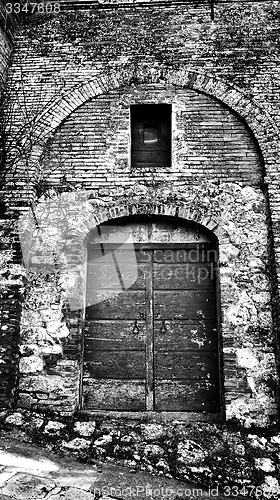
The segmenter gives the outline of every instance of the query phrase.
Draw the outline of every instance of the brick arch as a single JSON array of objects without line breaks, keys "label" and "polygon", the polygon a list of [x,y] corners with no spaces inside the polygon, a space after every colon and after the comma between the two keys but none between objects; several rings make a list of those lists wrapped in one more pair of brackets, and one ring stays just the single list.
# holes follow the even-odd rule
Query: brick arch
[{"label": "brick arch", "polygon": [[[144,200],[140,202],[133,201],[133,195],[129,203],[122,198],[114,200],[114,205],[110,207],[98,208],[91,201],[89,197],[90,192],[82,193],[77,192],[77,198],[75,201],[75,192],[71,194],[68,202],[71,203],[71,210],[75,216],[75,225],[71,230],[71,246],[69,249],[66,266],[62,265],[61,272],[66,276],[70,274],[78,278],[79,272],[76,265],[76,258],[83,263],[86,257],[87,245],[91,233],[98,225],[108,222],[112,223],[115,219],[129,219],[133,220],[134,216],[148,215],[150,219],[158,216],[165,217],[169,223],[194,224],[212,234],[213,239],[217,241],[219,248],[225,248],[230,242],[228,233],[225,229],[221,215],[222,209],[217,212],[217,208],[213,202],[206,210],[202,202],[206,194],[197,186],[195,191],[189,194],[187,201],[177,203],[164,203],[161,199],[160,192],[154,203]],[[81,286],[78,301],[75,297],[75,305],[70,303],[70,309],[83,309],[83,283]],[[54,206],[50,211],[51,214],[48,219],[47,224],[51,224],[52,216],[55,220],[58,214],[54,202]],[[68,296],[72,297],[76,295],[77,280],[73,280],[73,287],[68,290]],[[223,251],[220,261],[222,265],[227,263],[227,257]],[[71,248],[75,248],[73,254]]]},{"label": "brick arch", "polygon": [[228,236],[221,226],[221,221],[210,212],[206,215],[202,213],[197,205],[197,197],[195,203],[190,202],[178,205],[174,204],[170,204],[156,203],[152,205],[149,202],[145,203],[137,203],[126,205],[121,202],[123,201],[118,201],[113,208],[109,208],[102,211],[97,214],[93,215],[91,220],[88,219],[79,226],[79,232],[75,237],[79,237],[86,232],[84,243],[85,246],[90,235],[89,229],[94,229],[97,225],[108,222],[112,222],[114,219],[129,218],[133,221],[133,216],[146,215],[152,218],[160,216],[170,220],[169,222],[193,223],[198,225],[204,230],[211,232],[218,242],[222,241],[224,243],[228,241]]},{"label": "brick arch", "polygon": [[[165,204],[159,199],[152,204],[147,201],[133,202],[133,197],[128,205],[123,199],[115,200],[114,205],[110,207],[99,210],[92,205],[86,194],[84,199],[80,198],[76,208],[75,207],[75,201],[73,201],[72,206],[77,217],[74,231],[71,237],[71,241],[74,249],[74,254],[69,254],[70,259],[69,264],[61,269],[62,273],[66,275],[70,274],[77,275],[76,257],[82,262],[86,259],[87,244],[92,230],[102,223],[113,222],[114,220],[129,219],[133,220],[133,216],[148,215],[150,219],[157,216],[166,217],[166,221],[170,223],[181,223],[182,225],[191,223],[195,224],[203,230],[211,233],[218,244],[219,248],[226,248],[230,241],[229,235],[225,229],[221,216],[216,214],[216,210],[213,205],[206,210],[203,207],[203,199],[204,195],[198,187],[193,194],[189,196],[189,201],[178,204]],[[75,309],[83,309],[83,301],[84,299],[82,291],[84,285],[81,285],[81,292],[79,295],[78,304],[75,298]],[[69,296],[75,295],[77,283],[75,279],[73,282],[73,290],[68,290]],[[220,264],[227,264],[227,257],[224,252],[220,258]],[[72,257],[74,263],[72,268],[71,261]],[[73,309],[73,304],[70,304],[70,308]]]},{"label": "brick arch", "polygon": [[133,84],[162,83],[191,89],[204,93],[217,99],[226,105],[243,118],[252,131],[265,157],[269,137],[274,137],[277,142],[280,133],[278,128],[264,108],[246,95],[242,90],[217,78],[209,73],[183,67],[176,70],[162,70],[150,68],[138,75],[132,70],[124,75],[120,72],[112,72],[109,76],[104,73],[82,85],[76,86],[69,90],[60,98],[51,103],[39,116],[34,131],[35,145],[32,155],[33,161],[40,157],[44,144],[62,122],[75,110],[90,99],[109,92],[115,89]]}]

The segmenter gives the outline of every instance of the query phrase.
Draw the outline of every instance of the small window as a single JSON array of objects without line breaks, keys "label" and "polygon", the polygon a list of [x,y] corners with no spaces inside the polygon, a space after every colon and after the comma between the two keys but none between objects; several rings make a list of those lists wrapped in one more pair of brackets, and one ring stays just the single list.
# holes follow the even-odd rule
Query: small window
[{"label": "small window", "polygon": [[150,167],[171,167],[171,105],[165,104],[147,104],[143,105],[131,105],[131,164],[132,168]]}]

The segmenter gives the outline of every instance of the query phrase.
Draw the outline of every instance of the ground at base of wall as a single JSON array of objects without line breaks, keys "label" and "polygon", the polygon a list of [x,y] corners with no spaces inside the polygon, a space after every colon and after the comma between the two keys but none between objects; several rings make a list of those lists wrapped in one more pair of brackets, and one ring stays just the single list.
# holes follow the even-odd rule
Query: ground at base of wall
[{"label": "ground at base of wall", "polygon": [[206,486],[219,486],[230,495],[248,498],[280,498],[280,426],[267,429],[245,429],[233,424],[220,424],[176,421],[161,423],[142,420],[115,419],[98,417],[94,420],[81,415],[67,419],[26,411],[1,413],[1,426],[2,434],[9,434],[17,438],[38,444],[64,456],[73,456],[84,462],[91,463],[109,462],[126,466],[131,470],[144,470],[154,474],[175,478]]}]

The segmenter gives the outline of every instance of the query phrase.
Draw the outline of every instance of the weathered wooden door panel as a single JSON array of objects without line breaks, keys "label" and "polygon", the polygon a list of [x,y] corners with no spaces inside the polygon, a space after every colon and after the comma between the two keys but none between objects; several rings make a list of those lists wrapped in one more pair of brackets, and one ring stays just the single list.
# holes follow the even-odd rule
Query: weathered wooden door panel
[{"label": "weathered wooden door panel", "polygon": [[[97,263],[93,262],[88,265],[88,287],[87,294],[90,301],[90,294],[91,290],[96,293],[97,290],[106,289],[113,290],[120,289],[121,285],[119,275],[115,272],[115,265],[113,261],[109,263]],[[135,262],[125,264],[125,279],[131,283],[130,289],[145,289],[145,264],[138,264],[138,276],[135,280]]]},{"label": "weathered wooden door panel", "polygon": [[215,293],[203,290],[189,290],[185,291],[155,291],[154,296],[154,303],[155,317],[158,319],[204,319],[214,319],[216,316],[216,304]]},{"label": "weathered wooden door panel", "polygon": [[87,321],[85,329],[85,359],[90,358],[93,352],[97,350],[145,350],[146,336],[146,325],[144,320],[137,320],[137,329],[135,332],[135,321],[129,320],[94,320],[92,319]]},{"label": "weathered wooden door panel", "polygon": [[219,411],[218,343],[215,280],[216,254],[208,244],[172,248],[168,243],[161,248],[145,246],[136,251],[137,272],[135,276],[135,262],[125,260],[130,254],[118,248],[116,252],[118,261],[135,277],[128,289],[120,289],[119,277],[115,275],[108,287],[111,269],[110,254],[101,262],[88,264],[88,305],[86,313],[84,379],[84,391],[85,405],[88,409],[140,411],[144,410],[192,412],[197,411]]},{"label": "weathered wooden door panel", "polygon": [[121,292],[116,295],[116,293],[110,290],[102,290],[96,292],[96,303],[87,307],[87,318],[104,319],[142,319],[145,311],[145,291],[134,290]]},{"label": "weathered wooden door panel", "polygon": [[205,264],[212,262],[216,262],[217,255],[215,249],[207,244],[199,244],[195,245],[187,244],[182,248],[177,248],[177,244],[175,249],[170,247],[165,249],[161,248],[157,249],[153,251],[153,261],[158,264],[163,264],[170,265],[179,263],[180,264],[187,263],[191,265],[198,263]]},{"label": "weathered wooden door panel", "polygon": [[121,351],[107,351],[95,350],[88,353],[91,359],[85,363],[85,369],[90,375],[96,378],[125,379],[141,378],[145,380],[145,351],[127,351],[129,350]]},{"label": "weathered wooden door panel", "polygon": [[204,411],[211,412],[216,412],[219,408],[219,385],[217,381],[197,380],[185,380],[174,381],[169,380],[158,382],[155,389],[155,411],[184,412],[200,412]]},{"label": "weathered wooden door panel", "polygon": [[176,352],[172,351],[170,352],[157,352],[155,355],[155,374],[156,384],[159,380],[178,379],[205,379],[209,380],[217,377],[218,373],[217,368],[217,354],[212,351],[206,352],[186,351]]},{"label": "weathered wooden door panel", "polygon": [[[84,378],[84,395],[85,405],[88,409],[119,410],[128,410],[137,411],[145,409],[146,393],[146,366],[145,362],[146,350],[146,334],[145,311],[146,298],[145,285],[145,263],[146,255],[136,251],[136,256],[119,246],[105,245],[105,251],[100,258],[99,250],[92,246],[90,252],[90,261],[88,265],[86,322],[85,333]],[[125,268],[125,278],[131,285],[128,289],[124,289],[123,270]],[[137,264],[137,273],[135,273],[135,256]]]},{"label": "weathered wooden door panel", "polygon": [[218,352],[215,281],[215,255],[210,248],[200,248],[197,244],[196,247],[186,249],[170,248],[156,250],[153,255],[154,293],[154,345],[155,359],[154,366],[155,406],[158,410],[173,411],[203,411],[207,407],[209,412],[219,409],[217,386],[218,374]]},{"label": "weathered wooden door panel", "polygon": [[213,289],[214,271],[214,263],[200,263],[168,264],[160,264],[154,263],[154,289],[180,289],[182,290],[187,289]]},{"label": "weathered wooden door panel", "polygon": [[[92,264],[97,263],[102,265],[107,262],[107,263],[111,263],[115,258],[117,262],[123,262],[129,265],[134,263],[136,258],[137,262],[146,262],[146,256],[141,251],[137,250],[134,253],[132,244],[127,242],[123,241],[125,237],[122,232],[122,236],[120,243],[110,243],[110,241],[101,244],[91,243],[88,246],[88,264]],[[128,239],[129,232],[127,237]]]},{"label": "weathered wooden door panel", "polygon": [[193,350],[213,350],[217,352],[218,343],[217,338],[217,326],[215,320],[207,320],[164,320],[164,324],[162,320],[154,320],[154,340],[156,349],[165,351],[166,350],[170,351]]},{"label": "weathered wooden door panel", "polygon": [[92,410],[139,411],[145,410],[146,406],[145,381],[141,380],[118,380],[102,379],[84,378],[84,388],[83,392],[84,396],[84,406],[88,409]]}]

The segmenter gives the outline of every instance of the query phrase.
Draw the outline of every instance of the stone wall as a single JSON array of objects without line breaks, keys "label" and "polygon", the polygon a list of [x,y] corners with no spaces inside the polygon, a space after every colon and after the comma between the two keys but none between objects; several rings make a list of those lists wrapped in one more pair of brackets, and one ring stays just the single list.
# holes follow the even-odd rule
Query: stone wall
[{"label": "stone wall", "polygon": [[[67,457],[76,456],[83,462],[96,463],[97,467],[104,463],[111,463],[129,467],[130,470],[144,470],[159,476],[158,481],[164,481],[163,475],[179,478],[183,485],[189,483],[211,487],[213,494],[208,496],[218,497],[218,493],[226,498],[247,498],[260,499],[278,498],[280,485],[279,456],[279,428],[272,428],[266,431],[254,430],[203,422],[164,422],[159,419],[150,422],[146,420],[109,418],[98,416],[90,420],[86,415],[78,414],[69,419],[22,410],[0,416],[3,437],[11,432],[22,441],[32,441]],[[110,493],[114,497],[118,494],[117,489]],[[186,497],[191,497],[191,490],[187,490]]]},{"label": "stone wall", "polygon": [[[82,359],[82,334],[83,302],[75,313],[67,311],[65,303],[84,291],[85,237],[96,224],[118,217],[144,213],[154,216],[162,215],[194,221],[216,233],[220,248],[220,282],[221,324],[226,416],[250,424],[266,425],[276,414],[275,394],[277,382],[275,359],[278,329],[278,283],[276,275],[279,270],[279,193],[277,180],[279,155],[278,109],[274,102],[279,94],[278,36],[279,30],[279,6],[273,2],[222,2],[215,6],[215,21],[211,21],[209,3],[188,1],[132,6],[123,2],[116,8],[105,2],[79,9],[61,8],[61,13],[24,16],[17,34],[9,82],[12,93],[21,76],[21,86],[13,97],[20,104],[15,107],[14,124],[24,123],[28,140],[24,142],[24,153],[8,172],[6,194],[10,217],[43,193],[58,197],[61,191],[87,189],[83,206],[75,205],[75,192],[70,220],[75,216],[65,262],[59,263],[59,274],[52,269],[47,278],[29,274],[26,300],[22,317],[19,406],[41,410],[51,406],[65,414],[73,412],[80,405],[79,372]],[[129,163],[129,103],[156,102],[173,103],[173,163],[169,172],[132,172]],[[54,251],[63,255],[62,240],[54,240]],[[57,227],[55,200],[50,227]],[[27,127],[26,118],[34,118],[31,128]],[[43,237],[44,244],[50,241],[47,231]],[[12,252],[17,255],[18,248],[13,241]],[[45,205],[43,198],[34,211]]]},{"label": "stone wall", "polygon": [[[206,181],[198,187],[183,186],[175,191],[167,188],[150,189],[144,184],[137,184],[120,196],[111,189],[111,201],[93,197],[91,192],[61,194],[50,203],[42,200],[37,207],[35,216],[41,227],[41,240],[35,251],[37,229],[28,217],[22,224],[22,239],[26,242],[25,255],[30,264],[30,255],[36,265],[31,267],[33,279],[26,302],[29,306],[23,310],[19,395],[19,406],[41,410],[51,407],[66,415],[74,411],[79,405],[79,376],[82,359],[82,330],[85,290],[85,273],[86,245],[89,233],[100,222],[136,215],[147,214],[152,218],[160,217],[178,222],[193,221],[214,232],[219,243],[221,330],[226,419],[236,418],[247,425],[265,425],[272,421],[277,413],[275,394],[277,383],[272,325],[267,246],[267,230],[265,200],[262,193],[257,188],[230,183],[219,186]],[[48,287],[42,287],[42,273],[46,264],[48,272]],[[59,278],[56,284],[54,270],[59,271]],[[173,197],[173,204],[167,201]],[[61,219],[62,208],[65,213]],[[48,361],[49,355],[51,360],[50,367]]]},{"label": "stone wall", "polygon": [[[12,403],[15,390],[19,352],[18,352],[21,302],[22,294],[20,287],[22,283],[21,277],[24,270],[21,265],[17,264],[14,251],[14,236],[10,230],[13,225],[5,214],[5,208],[3,204],[3,168],[2,143],[5,121],[2,114],[2,104],[6,104],[10,89],[5,88],[6,79],[13,47],[14,34],[17,26],[17,16],[13,12],[8,13],[5,7],[5,2],[1,2],[0,9],[0,118],[1,122],[0,131],[1,138],[0,151],[0,183],[1,187],[0,200],[0,230],[1,234],[0,253],[0,321],[1,325],[0,342],[1,355],[0,376],[1,380],[0,389],[0,399],[2,407],[7,407]],[[14,260],[14,264],[10,263]]]}]

